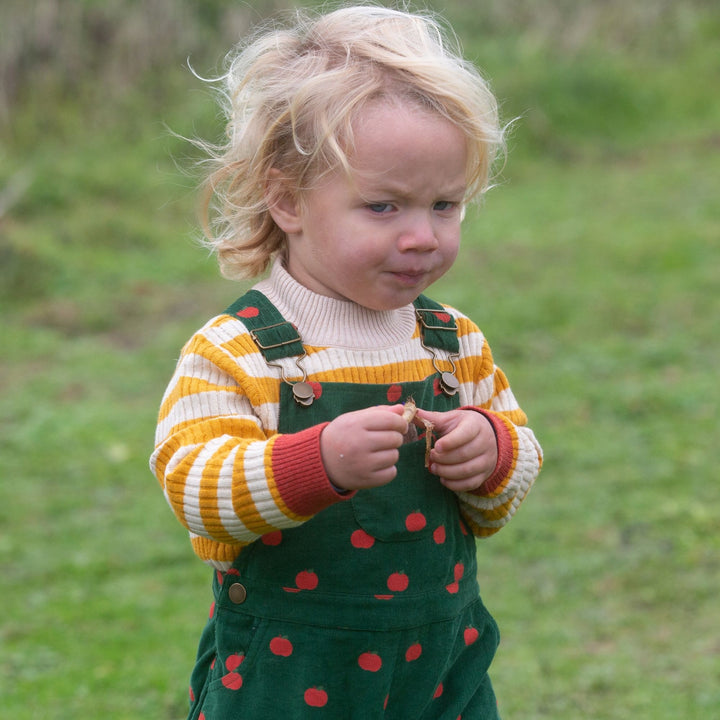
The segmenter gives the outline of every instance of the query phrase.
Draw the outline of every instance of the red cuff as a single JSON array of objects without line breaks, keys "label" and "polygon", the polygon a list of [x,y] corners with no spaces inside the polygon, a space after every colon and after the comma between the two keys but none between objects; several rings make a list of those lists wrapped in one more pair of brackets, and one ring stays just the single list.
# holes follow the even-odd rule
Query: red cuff
[{"label": "red cuff", "polygon": [[292,512],[300,516],[309,517],[338,502],[351,497],[355,493],[340,493],[332,485],[325,470],[320,453],[320,434],[328,423],[322,423],[300,432],[280,435],[274,444],[272,450],[272,466],[275,482],[283,501]]},{"label": "red cuff", "polygon": [[496,465],[492,473],[474,493],[482,495],[492,495],[502,483],[511,473],[515,464],[515,450],[511,432],[502,418],[495,413],[477,407],[469,406],[461,409],[476,411],[483,415],[492,425],[496,437],[498,457]]}]

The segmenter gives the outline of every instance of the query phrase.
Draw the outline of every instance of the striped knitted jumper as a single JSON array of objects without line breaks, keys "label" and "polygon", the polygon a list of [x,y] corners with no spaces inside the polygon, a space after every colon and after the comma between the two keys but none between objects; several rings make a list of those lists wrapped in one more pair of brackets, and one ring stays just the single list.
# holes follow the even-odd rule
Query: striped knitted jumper
[{"label": "striped knitted jumper", "polygon": [[[176,516],[188,530],[195,553],[207,563],[225,572],[244,546],[269,533],[298,526],[326,508],[353,495],[337,493],[325,473],[320,452],[322,424],[297,433],[278,433],[279,394],[283,376],[297,381],[303,374],[292,358],[281,359],[276,366],[267,364],[240,316],[221,314],[213,318],[186,343],[162,402],[151,465]],[[352,303],[315,294],[296,282],[277,261],[268,278],[255,285],[298,330],[308,355],[301,362],[309,383],[334,382],[388,384],[419,381],[436,373],[431,352],[423,347],[412,304],[392,311],[371,311]],[[460,512],[475,536],[484,537],[493,534],[509,521],[533,484],[542,462],[542,452],[501,370],[494,365],[489,346],[477,325],[449,306],[445,309],[457,322],[461,356],[456,362],[460,405],[481,411],[492,423],[498,442],[498,461],[493,475],[475,492],[458,494]]]}]

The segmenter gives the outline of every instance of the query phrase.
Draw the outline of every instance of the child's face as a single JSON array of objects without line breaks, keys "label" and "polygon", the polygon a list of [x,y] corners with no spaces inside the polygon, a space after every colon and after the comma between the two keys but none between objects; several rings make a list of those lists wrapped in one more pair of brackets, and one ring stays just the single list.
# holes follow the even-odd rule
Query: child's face
[{"label": "child's face", "polygon": [[323,177],[315,187],[305,193],[301,203],[286,202],[286,212],[279,210],[273,215],[288,237],[287,270],[298,281],[315,292],[334,298],[349,300],[375,310],[395,309],[411,302],[451,267],[459,249],[462,205],[466,188],[466,143],[463,133],[446,119],[410,105],[375,103],[364,109],[354,123],[355,147],[350,159],[355,169],[350,178],[341,170]]}]

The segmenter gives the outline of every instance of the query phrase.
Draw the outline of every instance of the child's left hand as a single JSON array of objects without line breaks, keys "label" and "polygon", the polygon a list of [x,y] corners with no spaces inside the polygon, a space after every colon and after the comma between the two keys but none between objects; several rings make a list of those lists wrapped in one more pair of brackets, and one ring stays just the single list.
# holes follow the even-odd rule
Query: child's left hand
[{"label": "child's left hand", "polygon": [[434,432],[438,438],[430,454],[430,472],[439,476],[443,485],[456,492],[467,492],[479,488],[495,469],[498,457],[496,436],[490,422],[478,411],[457,409],[446,412],[431,412],[418,409],[418,417],[433,422]]}]

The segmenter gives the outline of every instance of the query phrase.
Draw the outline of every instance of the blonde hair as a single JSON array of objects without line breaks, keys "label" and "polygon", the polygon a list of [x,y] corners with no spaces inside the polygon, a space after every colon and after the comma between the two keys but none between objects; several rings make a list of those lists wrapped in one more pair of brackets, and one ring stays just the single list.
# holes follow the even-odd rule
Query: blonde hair
[{"label": "blonde hair", "polygon": [[462,130],[468,142],[467,203],[488,190],[492,163],[504,144],[495,98],[476,68],[461,57],[457,40],[434,17],[374,6],[351,6],[316,17],[299,11],[293,27],[263,31],[230,55],[221,98],[227,115],[226,144],[211,149],[212,170],[205,180],[201,212],[207,245],[217,252],[222,274],[232,278],[252,278],[264,272],[273,258],[284,250],[286,237],[268,212],[276,198],[270,197],[269,171],[277,171],[301,199],[302,192],[327,171],[352,170],[353,121],[368,101],[382,99],[413,103],[443,116]]}]

